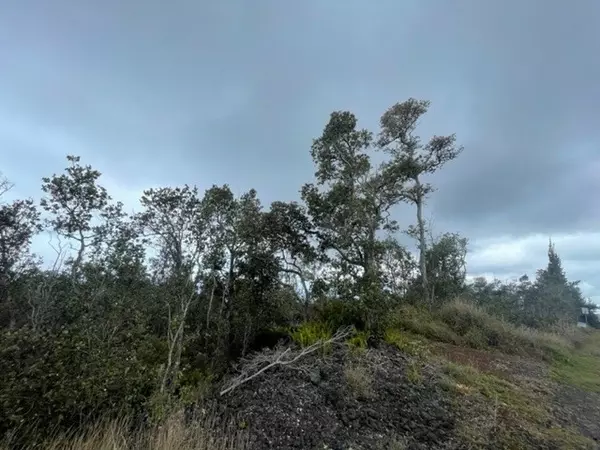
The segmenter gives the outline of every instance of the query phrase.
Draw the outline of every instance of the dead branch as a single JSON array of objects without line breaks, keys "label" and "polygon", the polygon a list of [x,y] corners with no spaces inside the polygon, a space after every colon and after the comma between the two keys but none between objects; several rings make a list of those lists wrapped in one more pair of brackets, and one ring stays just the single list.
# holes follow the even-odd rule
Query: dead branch
[{"label": "dead branch", "polygon": [[[338,330],[330,339],[324,340],[320,340],[298,352],[294,357],[291,347],[277,352],[269,358],[256,358],[250,366],[241,374],[230,382],[228,386],[220,392],[220,396],[227,394],[239,386],[255,378],[272,367],[279,366],[287,366],[312,353],[319,349],[331,344],[344,340],[356,332],[353,326]],[[264,362],[270,362],[260,369],[249,375],[249,372],[256,370],[256,366]]]}]

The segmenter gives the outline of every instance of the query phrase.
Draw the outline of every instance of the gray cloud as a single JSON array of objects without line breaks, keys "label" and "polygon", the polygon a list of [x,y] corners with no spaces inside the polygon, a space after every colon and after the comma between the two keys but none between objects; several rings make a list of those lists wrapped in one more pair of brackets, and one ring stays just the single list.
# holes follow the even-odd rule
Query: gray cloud
[{"label": "gray cloud", "polygon": [[[62,169],[64,153],[77,153],[112,177],[127,196],[149,185],[191,183],[206,187],[214,183],[231,183],[238,192],[255,186],[265,202],[296,197],[301,183],[311,180],[313,169],[309,154],[311,139],[320,133],[331,110],[351,109],[366,127],[375,128],[380,115],[389,105],[412,96],[432,100],[432,107],[421,128],[422,137],[455,132],[465,150],[462,156],[433,178],[439,190],[430,200],[429,211],[440,231],[461,231],[476,243],[497,235],[513,235],[513,240],[534,233],[558,235],[596,230],[600,215],[597,199],[599,162],[600,64],[595,57],[600,49],[600,4],[593,0],[580,0],[572,4],[557,0],[486,2],[467,0],[461,2],[381,0],[372,5],[361,1],[327,2],[315,0],[293,3],[273,0],[205,2],[187,1],[74,2],[65,0],[7,0],[0,16],[0,165],[18,184],[19,192],[38,194],[40,177]],[[576,251],[565,246],[569,261],[598,261],[584,245]],[[516,265],[531,273],[546,256],[536,253]],[[412,222],[412,209],[402,208],[401,222]],[[484,271],[490,268],[481,260],[472,271]]]}]

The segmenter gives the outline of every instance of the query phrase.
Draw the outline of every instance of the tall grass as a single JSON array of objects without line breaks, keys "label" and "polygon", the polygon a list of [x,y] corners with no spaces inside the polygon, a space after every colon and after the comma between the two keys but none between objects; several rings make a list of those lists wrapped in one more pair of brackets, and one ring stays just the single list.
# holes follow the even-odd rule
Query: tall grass
[{"label": "tall grass", "polygon": [[536,356],[546,360],[567,359],[581,335],[574,327],[562,334],[534,329],[505,322],[472,303],[457,299],[444,305],[438,310],[432,313],[427,310],[409,306],[403,306],[393,313],[391,323],[392,328],[400,329],[423,336],[434,341],[463,345],[478,349],[495,348],[504,352]]},{"label": "tall grass", "polygon": [[[102,422],[85,431],[75,430],[69,433],[64,433],[26,447],[24,449],[65,450],[219,450],[243,450],[248,448],[247,434],[233,423],[226,426],[220,426],[214,415],[207,415],[196,420],[186,421],[183,412],[174,414],[160,424],[144,429],[133,430],[129,421],[125,419]],[[0,450],[12,450],[16,445],[6,438],[4,443],[0,443]]]}]

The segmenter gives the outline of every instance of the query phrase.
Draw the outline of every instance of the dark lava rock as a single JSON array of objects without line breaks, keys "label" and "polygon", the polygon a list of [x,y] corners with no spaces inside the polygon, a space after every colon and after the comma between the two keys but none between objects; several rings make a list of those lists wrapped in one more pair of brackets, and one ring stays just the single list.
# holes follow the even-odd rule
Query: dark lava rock
[{"label": "dark lava rock", "polygon": [[407,448],[445,449],[458,447],[451,447],[455,423],[447,393],[436,386],[435,382],[426,379],[420,384],[411,383],[406,377],[407,357],[383,345],[378,349],[370,349],[362,358],[361,363],[371,371],[373,395],[359,401],[345,381],[344,370],[351,357],[345,350],[337,350],[325,359],[311,355],[300,361],[297,366],[275,368],[244,384],[222,398],[213,399],[214,404],[224,417],[246,425],[251,449],[353,449],[387,449],[394,436],[404,436],[408,443]]}]

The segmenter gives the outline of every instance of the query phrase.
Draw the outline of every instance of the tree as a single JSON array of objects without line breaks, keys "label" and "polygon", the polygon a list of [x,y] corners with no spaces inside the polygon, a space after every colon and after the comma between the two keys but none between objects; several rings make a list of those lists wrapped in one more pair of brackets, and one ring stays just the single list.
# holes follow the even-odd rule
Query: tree
[{"label": "tree", "polygon": [[343,110],[332,113],[322,135],[313,142],[311,154],[316,165],[316,184],[305,184],[302,189],[302,196],[315,228],[313,233],[318,240],[320,252],[333,252],[331,259],[334,268],[351,277],[364,291],[379,282],[379,264],[385,248],[377,234],[381,231],[393,232],[397,230],[397,223],[389,217],[391,208],[400,202],[404,195],[403,190],[405,177],[392,162],[386,161],[373,168],[370,156],[375,150],[373,136],[370,131],[357,128],[357,118],[351,113]]},{"label": "tree", "polygon": [[270,243],[272,250],[277,256],[280,271],[283,275],[283,279],[291,278],[285,283],[295,289],[299,283],[302,291],[304,311],[304,317],[308,318],[310,305],[312,301],[312,283],[317,279],[320,266],[328,260],[323,253],[318,252],[311,239],[313,228],[303,206],[295,202],[273,202],[269,211],[264,216],[265,232]]},{"label": "tree", "polygon": [[565,275],[561,260],[555,250],[554,244],[550,240],[548,248],[548,263],[545,269],[538,270],[536,279],[533,287],[534,295],[530,296],[525,306],[527,314],[535,326],[537,322],[542,326],[552,325],[564,321],[571,323],[576,321],[580,313],[580,309],[585,303],[577,282],[570,282]]},{"label": "tree", "polygon": [[2,173],[0,171],[0,198],[13,187],[13,185],[8,179],[4,177]]},{"label": "tree", "polygon": [[404,102],[395,104],[384,113],[381,119],[381,131],[378,141],[378,145],[386,150],[392,157],[391,164],[411,182],[403,191],[403,199],[416,205],[417,223],[416,229],[410,229],[412,235],[416,237],[419,244],[419,263],[423,295],[429,293],[427,266],[427,259],[426,226],[423,216],[423,209],[428,195],[434,191],[433,185],[423,181],[423,176],[434,173],[448,162],[456,158],[462,151],[462,147],[455,146],[456,138],[454,134],[446,136],[433,136],[426,145],[421,143],[420,137],[413,135],[419,120],[427,111],[430,105],[429,101],[411,98]]},{"label": "tree", "polygon": [[207,190],[202,201],[202,214],[207,224],[209,237],[205,265],[211,272],[211,292],[206,319],[208,327],[214,306],[213,302],[217,284],[221,284],[221,299],[217,316],[227,328],[219,331],[219,336],[226,336],[225,347],[230,351],[237,346],[239,330],[233,324],[241,321],[242,328],[246,330],[241,339],[247,341],[254,318],[248,311],[244,302],[250,300],[243,295],[237,296],[238,281],[242,275],[260,278],[250,267],[257,269],[256,265],[262,258],[265,267],[273,265],[264,233],[262,209],[256,190],[252,189],[236,198],[227,184],[222,186],[213,186]]},{"label": "tree", "polygon": [[384,241],[385,249],[382,261],[383,288],[397,297],[404,297],[408,292],[415,273],[416,266],[416,262],[410,252],[395,239],[391,235]]},{"label": "tree", "polygon": [[9,204],[0,204],[0,306],[3,311],[1,316],[10,316],[8,321],[10,329],[15,326],[15,313],[10,294],[10,285],[15,282],[19,269],[28,266],[31,261],[27,256],[32,237],[41,230],[39,219],[39,213],[30,198],[26,200],[17,200]]},{"label": "tree", "polygon": [[160,388],[160,393],[175,390],[185,338],[184,334],[187,316],[194,301],[197,297],[197,286],[200,276],[200,262],[205,243],[206,226],[201,213],[201,204],[196,187],[184,186],[185,187],[152,189],[144,191],[141,202],[145,210],[135,218],[145,236],[154,246],[159,255],[154,261],[156,278],[164,288],[163,299],[167,311],[167,360],[163,372]]},{"label": "tree", "polygon": [[428,283],[429,292],[427,292],[430,305],[433,305],[437,299],[450,299],[462,293],[465,287],[466,271],[467,239],[462,237],[456,233],[445,233],[435,240],[434,238],[426,252],[426,271],[430,276]]},{"label": "tree", "polygon": [[69,155],[67,159],[71,165],[65,169],[66,174],[43,178],[42,191],[48,195],[41,200],[41,206],[52,215],[48,223],[53,230],[61,236],[76,242],[78,247],[76,257],[71,262],[71,273],[74,277],[79,271],[88,245],[95,237],[95,231],[93,221],[104,209],[110,199],[105,188],[96,183],[102,174],[90,166],[79,165],[80,157]]}]

